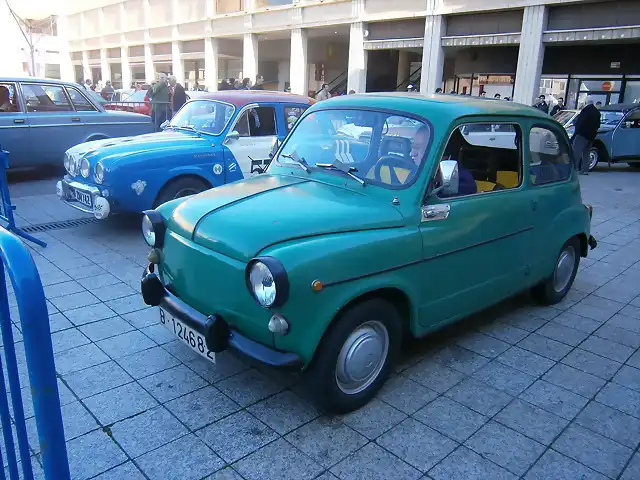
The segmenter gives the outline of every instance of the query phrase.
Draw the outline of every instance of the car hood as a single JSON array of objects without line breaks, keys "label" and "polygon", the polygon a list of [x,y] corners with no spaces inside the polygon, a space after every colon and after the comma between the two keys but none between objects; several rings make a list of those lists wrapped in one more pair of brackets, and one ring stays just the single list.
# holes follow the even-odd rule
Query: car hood
[{"label": "car hood", "polygon": [[93,165],[101,160],[106,170],[111,170],[126,157],[137,154],[152,155],[163,155],[169,150],[175,151],[184,148],[211,148],[214,138],[205,136],[201,136],[188,132],[167,130],[160,132],[135,136],[99,140],[83,143],[71,148],[66,152],[73,158],[87,158]]},{"label": "car hood", "polygon": [[396,227],[403,226],[404,220],[399,211],[391,205],[367,195],[365,191],[360,192],[309,179],[276,175],[259,175],[253,178],[218,187],[186,199],[174,209],[168,221],[169,228],[184,237],[190,238],[197,244],[241,261],[248,261],[268,246],[293,239],[343,232]]}]

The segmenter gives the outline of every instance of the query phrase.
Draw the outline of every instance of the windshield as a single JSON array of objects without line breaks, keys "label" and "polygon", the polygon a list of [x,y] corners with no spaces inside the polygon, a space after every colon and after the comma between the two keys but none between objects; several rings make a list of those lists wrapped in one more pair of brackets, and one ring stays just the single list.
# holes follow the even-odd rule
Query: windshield
[{"label": "windshield", "polygon": [[554,119],[558,122],[563,125],[572,118],[575,114],[575,112],[566,110],[557,113],[554,117]]},{"label": "windshield", "polygon": [[126,95],[122,95],[122,101],[131,102],[136,102],[143,103],[145,99],[145,96],[147,92],[146,90],[139,90]]},{"label": "windshield", "polygon": [[303,117],[296,126],[279,152],[274,165],[298,165],[297,160],[302,160],[311,170],[322,169],[337,175],[355,176],[367,183],[376,184],[389,188],[403,188],[412,183],[420,169],[428,152],[432,136],[430,127],[426,123],[401,115],[371,111],[351,110],[326,110],[318,111]]},{"label": "windshield", "polygon": [[236,109],[233,105],[210,100],[197,100],[186,103],[173,118],[169,124],[169,128],[186,128],[193,129],[200,132],[216,135],[221,135]]},{"label": "windshield", "polygon": [[623,112],[617,111],[600,111],[601,119],[601,125],[609,125],[613,126],[617,125],[624,116]]}]

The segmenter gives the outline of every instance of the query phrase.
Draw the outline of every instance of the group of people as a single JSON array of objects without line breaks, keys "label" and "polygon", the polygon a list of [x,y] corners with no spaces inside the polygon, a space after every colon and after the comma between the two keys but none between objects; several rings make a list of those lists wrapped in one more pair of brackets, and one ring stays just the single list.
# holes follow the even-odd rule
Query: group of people
[{"label": "group of people", "polygon": [[232,90],[264,90],[264,79],[262,75],[257,75],[255,83],[252,83],[251,79],[247,77],[241,80],[233,78],[226,79],[219,83],[218,88],[219,91]]},{"label": "group of people", "polygon": [[153,122],[157,130],[160,130],[161,125],[167,120],[171,119],[173,115],[186,103],[187,98],[185,89],[177,80],[175,76],[168,76],[164,73],[160,73],[156,82],[152,83],[151,87],[148,93],[149,100],[151,101],[151,114]]}]

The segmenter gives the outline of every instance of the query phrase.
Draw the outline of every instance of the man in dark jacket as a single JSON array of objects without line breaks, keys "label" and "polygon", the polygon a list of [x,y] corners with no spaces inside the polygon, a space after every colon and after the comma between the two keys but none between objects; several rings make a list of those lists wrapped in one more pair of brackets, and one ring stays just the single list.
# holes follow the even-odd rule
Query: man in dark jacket
[{"label": "man in dark jacket", "polygon": [[158,73],[158,81],[153,84],[152,85],[148,93],[150,99],[152,108],[152,117],[156,130],[160,131],[160,127],[164,121],[168,119],[170,115],[170,94],[167,77],[164,73]]},{"label": "man in dark jacket", "polygon": [[581,111],[576,118],[575,123],[575,132],[573,138],[573,148],[576,167],[580,174],[587,175],[589,170],[589,152],[597,135],[600,125],[601,119],[600,112],[593,104],[593,100],[589,98],[586,102],[586,106]]},{"label": "man in dark jacket", "polygon": [[169,82],[172,94],[171,97],[171,103],[172,111],[173,115],[185,104],[187,99],[185,90],[183,86],[177,82],[176,76],[170,76]]},{"label": "man in dark jacket", "polygon": [[538,109],[545,113],[549,114],[549,107],[546,101],[546,98],[544,94],[541,94],[536,102],[533,106]]}]

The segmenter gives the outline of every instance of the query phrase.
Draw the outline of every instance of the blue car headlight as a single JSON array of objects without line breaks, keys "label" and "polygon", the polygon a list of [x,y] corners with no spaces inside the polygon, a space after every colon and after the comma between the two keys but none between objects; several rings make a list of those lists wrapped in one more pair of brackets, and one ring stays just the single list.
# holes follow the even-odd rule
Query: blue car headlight
[{"label": "blue car headlight", "polygon": [[94,174],[94,178],[97,184],[102,184],[104,180],[104,167],[102,163],[98,162],[95,167]]},{"label": "blue car headlight", "polygon": [[289,281],[285,270],[281,263],[275,258],[266,256],[253,259],[248,263],[245,274],[245,278],[247,286],[251,294],[259,305],[266,308],[276,307],[285,303],[288,298],[289,292]]}]

